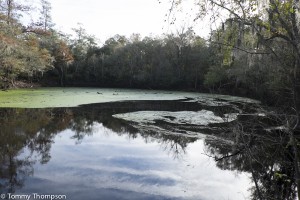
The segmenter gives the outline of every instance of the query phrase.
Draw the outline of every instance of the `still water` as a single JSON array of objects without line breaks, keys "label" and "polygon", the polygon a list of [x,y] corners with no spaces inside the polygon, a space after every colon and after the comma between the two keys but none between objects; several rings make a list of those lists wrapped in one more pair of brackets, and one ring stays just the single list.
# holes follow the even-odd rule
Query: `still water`
[{"label": "still water", "polygon": [[[0,192],[8,197],[8,193],[17,194],[66,195],[67,199],[75,200],[84,199],[146,199],[237,200],[249,199],[256,195],[254,182],[259,183],[259,188],[264,188],[272,184],[264,184],[265,178],[260,181],[260,176],[271,174],[269,167],[276,165],[280,169],[279,162],[268,159],[265,168],[256,163],[258,158],[254,161],[248,159],[250,155],[245,151],[235,151],[240,146],[235,144],[237,136],[233,132],[238,116],[246,113],[257,114],[253,104],[242,102],[232,102],[220,101],[222,106],[214,104],[212,100],[208,106],[188,99],[184,100],[144,101],[128,101],[93,104],[76,107],[62,108],[0,108],[1,119],[0,126]],[[290,189],[289,193],[294,192],[293,183],[284,187]],[[262,154],[255,145],[256,152],[252,151],[253,156]],[[260,165],[266,161],[266,157],[261,157]],[[268,153],[266,149],[262,148],[263,153]]]},{"label": "still water", "polygon": [[34,175],[26,179],[23,189],[17,190],[18,193],[29,193],[34,192],[39,193],[62,194],[66,194],[69,199],[217,199],[244,199],[248,194],[247,190],[249,186],[248,174],[229,171],[224,171],[216,167],[213,160],[201,154],[204,148],[203,141],[199,140],[193,143],[187,145],[184,155],[175,155],[171,145],[173,145],[150,139],[146,140],[139,135],[134,139],[127,135],[119,135],[111,130],[106,128],[101,124],[94,124],[93,129],[93,135],[85,137],[80,143],[76,143],[76,140],[72,139],[74,132],[70,130],[66,130],[60,133],[54,138],[54,142],[49,153],[52,157],[48,163],[44,165],[37,163],[33,165],[34,171]]}]

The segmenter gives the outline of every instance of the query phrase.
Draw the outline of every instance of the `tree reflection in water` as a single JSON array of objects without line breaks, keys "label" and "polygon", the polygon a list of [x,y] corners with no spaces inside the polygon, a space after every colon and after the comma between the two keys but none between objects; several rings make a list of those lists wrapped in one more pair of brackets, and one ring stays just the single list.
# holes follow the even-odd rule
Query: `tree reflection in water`
[{"label": "tree reflection in water", "polygon": [[[145,102],[139,104],[126,102],[94,105],[73,108],[33,109],[0,109],[0,192],[8,192],[13,193],[18,188],[23,186],[26,177],[33,175],[33,166],[37,161],[45,165],[51,158],[50,151],[56,134],[68,128],[74,132],[73,138],[78,144],[87,136],[92,135],[96,122],[120,135],[126,134],[132,140],[139,135],[143,137],[146,143],[156,142],[175,159],[183,158],[188,144],[198,141],[198,137],[171,133],[179,130],[183,132],[192,130],[206,134],[205,141],[205,151],[207,155],[215,158],[217,166],[222,169],[250,173],[255,186],[251,190],[253,199],[295,199],[297,189],[295,179],[294,157],[289,137],[281,131],[266,131],[264,125],[260,122],[258,117],[242,117],[234,123],[222,124],[213,124],[208,127],[198,126],[175,126],[168,134],[158,132],[152,129],[142,131],[131,123],[112,117],[113,114],[131,112],[141,110],[180,110],[179,102],[171,104],[160,102],[153,103]],[[198,104],[184,104],[182,110],[199,110],[204,109]],[[216,107],[207,108],[222,116],[222,110]],[[158,122],[156,126],[171,127],[162,122]],[[253,124],[259,125],[253,128]],[[226,112],[230,108],[225,108]]]},{"label": "tree reflection in water", "polygon": [[[138,137],[138,131],[123,121],[112,117],[113,113],[125,112],[134,109],[141,109],[132,107],[133,104],[127,105],[122,104],[112,105],[101,105],[96,109],[92,106],[72,108],[23,109],[0,109],[0,193],[14,193],[17,189],[22,187],[27,176],[33,176],[33,166],[37,161],[45,165],[51,158],[50,151],[56,135],[60,132],[67,129],[72,130],[74,134],[72,138],[78,145],[85,137],[93,134],[93,128],[95,123],[100,123],[119,135],[126,134],[132,139]],[[183,152],[190,140],[184,141],[178,137],[174,141],[171,136],[166,136],[164,139],[161,135],[154,137],[148,134],[142,134],[146,142],[150,142],[154,140],[161,140],[166,147],[171,144],[170,149],[176,148],[176,155]]]},{"label": "tree reflection in water", "polygon": [[[50,158],[49,152],[54,134],[47,134],[46,129],[42,128],[47,126],[51,120],[47,110],[40,112],[36,112],[35,110],[15,109],[2,109],[0,112],[1,120],[0,124],[1,128],[0,135],[1,138],[0,143],[0,176],[1,180],[0,185],[1,192],[14,192],[17,188],[22,186],[26,177],[33,174],[33,169],[32,165],[37,161],[32,157],[33,153],[38,153],[40,156],[40,163],[46,163]],[[30,155],[28,156],[20,155],[28,149]]]},{"label": "tree reflection in water", "polygon": [[283,200],[296,199],[297,193],[297,189],[295,165],[295,158],[289,134],[282,130],[283,129],[269,128],[281,121],[272,120],[268,117],[248,116],[249,117],[242,116],[226,134],[217,138],[206,138],[205,141],[206,150],[205,151],[208,156],[215,158],[216,164],[219,168],[226,170],[235,170],[241,172],[247,172],[251,174],[254,186],[251,190],[252,194],[251,199],[269,200],[278,199]]}]

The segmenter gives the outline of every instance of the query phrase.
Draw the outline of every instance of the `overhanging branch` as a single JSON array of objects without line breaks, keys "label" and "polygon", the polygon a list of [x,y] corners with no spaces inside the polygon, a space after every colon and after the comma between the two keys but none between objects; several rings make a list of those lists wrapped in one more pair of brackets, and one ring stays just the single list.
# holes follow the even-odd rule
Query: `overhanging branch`
[{"label": "overhanging branch", "polygon": [[271,52],[258,52],[258,51],[254,49],[255,50],[249,50],[241,48],[237,46],[226,43],[218,42],[211,41],[211,43],[225,46],[231,47],[238,50],[242,51],[249,54],[254,54],[252,55],[257,54],[261,54],[265,55],[267,54],[271,54]]}]

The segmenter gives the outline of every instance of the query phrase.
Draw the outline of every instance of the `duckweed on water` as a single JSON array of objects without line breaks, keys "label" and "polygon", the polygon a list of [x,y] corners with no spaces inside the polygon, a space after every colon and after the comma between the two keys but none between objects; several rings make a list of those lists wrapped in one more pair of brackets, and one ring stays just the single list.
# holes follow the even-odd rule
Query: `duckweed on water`
[{"label": "duckweed on water", "polygon": [[141,124],[146,124],[150,123],[151,124],[155,123],[155,121],[159,120],[174,124],[179,124],[202,125],[207,125],[213,123],[221,123],[230,122],[236,119],[237,115],[232,114],[228,114],[223,118],[219,116],[217,116],[211,111],[206,110],[202,110],[197,112],[189,111],[170,112],[168,111],[143,111],[135,112],[120,114],[113,115],[114,117],[134,122]]},{"label": "duckweed on water", "polygon": [[110,89],[88,88],[40,88],[36,89],[19,89],[4,91],[0,91],[0,107],[29,108],[65,107],[74,107],[85,104],[100,103],[123,101],[152,100],[179,100],[190,99],[191,101],[195,100],[196,102],[201,101],[202,105],[206,100],[209,104],[220,101],[220,99],[226,101],[230,100],[242,102],[248,102],[249,99],[219,95],[202,94],[198,93],[161,91],[143,90],[121,89]]}]

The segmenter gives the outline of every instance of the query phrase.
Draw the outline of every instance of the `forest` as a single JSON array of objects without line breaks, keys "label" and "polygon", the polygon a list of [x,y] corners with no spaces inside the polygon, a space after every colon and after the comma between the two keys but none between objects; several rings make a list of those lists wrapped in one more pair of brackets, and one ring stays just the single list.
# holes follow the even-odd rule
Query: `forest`
[{"label": "forest", "polygon": [[[259,1],[234,1],[230,3],[225,1],[208,1],[205,8],[208,13],[219,13],[215,9],[228,11],[228,15],[222,20],[217,29],[212,31],[209,39],[205,39],[196,35],[192,27],[183,26],[172,34],[166,34],[159,37],[141,37],[137,32],[128,37],[117,34],[106,41],[100,46],[94,36],[88,34],[81,24],[74,28],[74,36],[72,37],[55,29],[51,17],[51,3],[46,0],[41,0],[39,8],[34,8],[17,0],[1,0],[0,5],[0,38],[0,88],[5,89],[16,87],[30,87],[36,84],[44,86],[81,86],[114,87],[185,90],[230,94],[252,97],[276,105],[286,102],[290,105],[298,101],[299,85],[299,37],[298,1],[282,1],[272,0],[267,3],[268,9],[264,13],[257,12],[261,6]],[[25,24],[23,17],[29,12],[36,12],[40,15],[35,21]],[[172,1],[172,8],[169,12],[175,12],[176,8],[182,2]],[[199,0],[199,18],[204,8]]]}]

